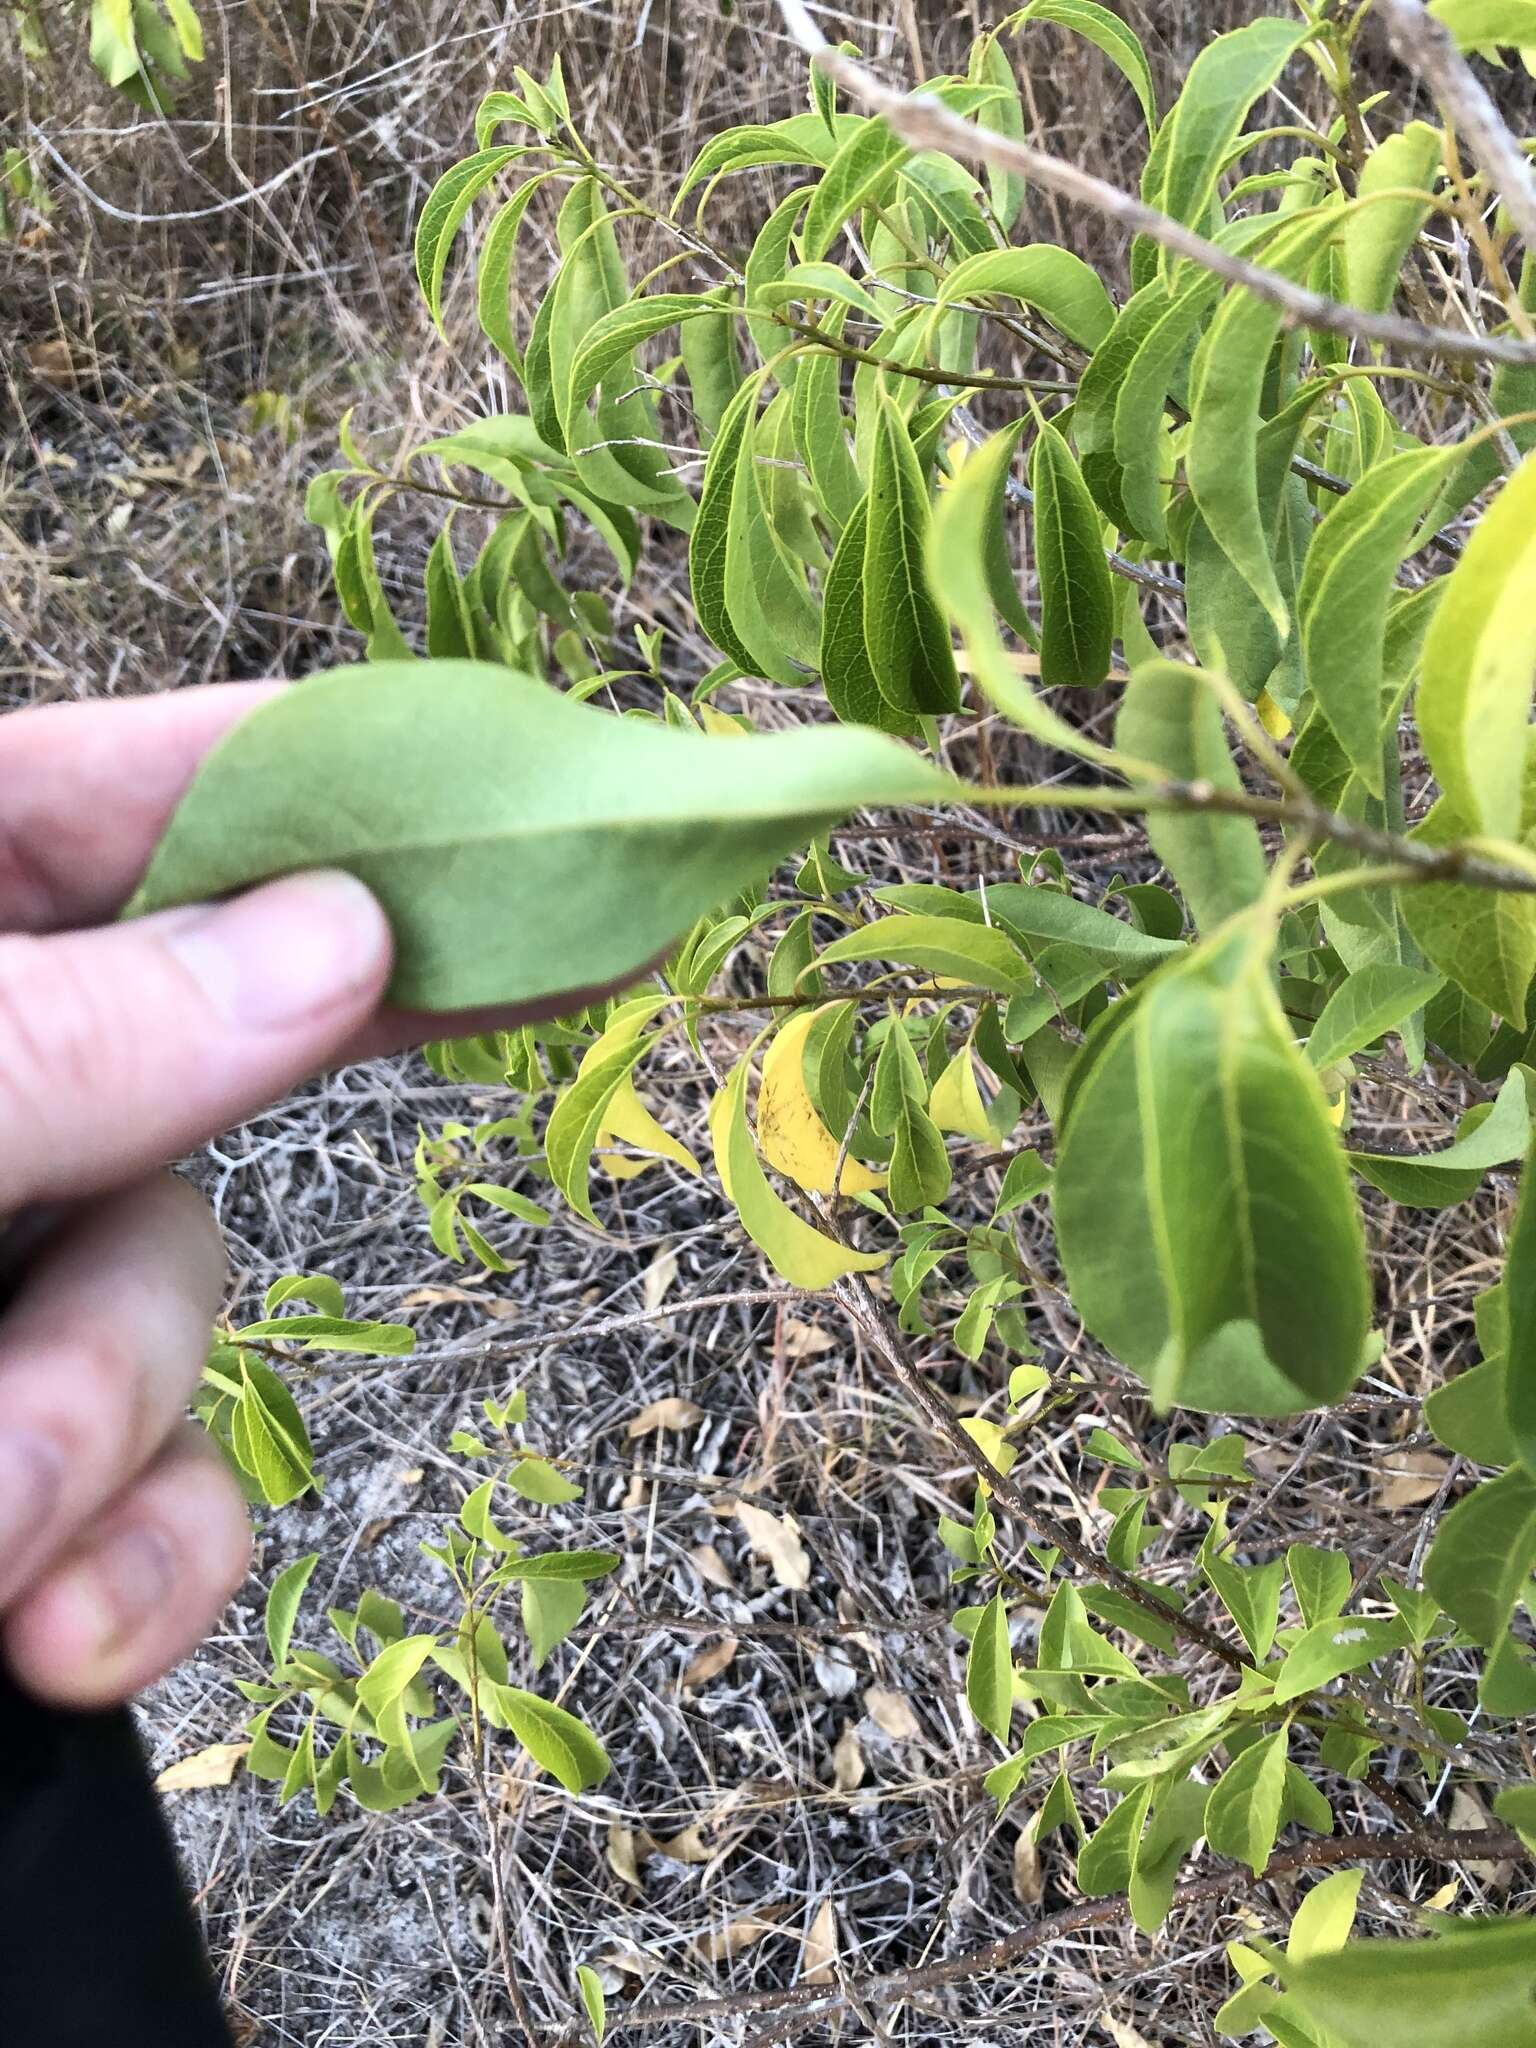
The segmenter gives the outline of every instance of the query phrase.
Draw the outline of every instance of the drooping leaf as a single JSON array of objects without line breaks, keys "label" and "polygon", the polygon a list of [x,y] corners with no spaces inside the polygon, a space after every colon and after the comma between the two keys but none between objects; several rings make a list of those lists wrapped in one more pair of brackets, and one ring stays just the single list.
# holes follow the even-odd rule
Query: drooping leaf
[{"label": "drooping leaf", "polygon": [[[1161,660],[1138,665],[1128,686],[1116,725],[1117,746],[1136,760],[1151,763],[1177,782],[1209,782],[1219,789],[1238,792],[1242,785],[1225,741],[1219,706],[1196,672],[1184,665]],[[1207,932],[1259,899],[1268,872],[1256,826],[1247,818],[1168,810],[1149,813],[1147,827],[1152,847],[1177,881],[1198,928]]]},{"label": "drooping leaf", "polygon": [[1047,423],[1041,427],[1033,453],[1032,474],[1035,497],[1035,546],[1042,607],[1040,672],[1043,685],[1098,685],[1109,673],[1114,632],[1115,607],[1099,514],[1072,453],[1061,433]]},{"label": "drooping leaf", "polygon": [[1463,1133],[1451,1145],[1427,1154],[1409,1155],[1349,1152],[1349,1165],[1402,1206],[1436,1209],[1469,1199],[1489,1168],[1523,1157],[1529,1142],[1532,1115],[1536,1113],[1536,1077],[1528,1067],[1514,1065],[1491,1109],[1470,1113]]},{"label": "drooping leaf", "polygon": [[[823,1121],[811,1097],[805,1077],[806,1042],[817,1025],[836,1005],[820,1010],[807,1009],[791,1017],[776,1034],[764,1058],[757,1107],[757,1136],[768,1163],[807,1192],[832,1193],[841,1139]],[[837,1190],[850,1195],[882,1188],[887,1176],[864,1167],[855,1157],[845,1159]]]},{"label": "drooping leaf", "polygon": [[947,272],[935,300],[936,309],[985,296],[1006,297],[1042,314],[1062,333],[1088,351],[1096,349],[1115,321],[1115,309],[1097,273],[1073,252],[1044,242],[1026,247],[988,250],[966,258]]},{"label": "drooping leaf", "polygon": [[1470,822],[1470,831],[1513,840],[1522,829],[1522,791],[1536,667],[1536,609],[1529,596],[1536,579],[1536,459],[1533,455],[1506,484],[1473,530],[1426,635],[1416,713],[1425,750],[1450,807]]},{"label": "drooping leaf", "polygon": [[1000,1595],[993,1598],[983,1611],[971,1643],[966,1670],[966,1697],[975,1718],[1005,1747],[1008,1743],[1013,1701],[1013,1667],[1006,1607]]},{"label": "drooping leaf", "polygon": [[1054,1193],[1059,1246],[1074,1303],[1090,1331],[1151,1383],[1157,1401],[1242,1412],[1284,1413],[1340,1397],[1360,1371],[1369,1320],[1361,1224],[1315,1075],[1297,1050],[1268,978],[1264,944],[1255,929],[1242,926],[1147,978],[1099,1042],[1069,1109]]},{"label": "drooping leaf", "polygon": [[1143,198],[1185,225],[1203,227],[1232,148],[1251,106],[1272,88],[1310,30],[1310,24],[1265,17],[1207,42],[1190,68],[1178,99],[1163,124],[1143,182]]},{"label": "drooping leaf", "polygon": [[958,709],[960,699],[949,629],[928,582],[930,513],[927,489],[906,421],[896,403],[882,391],[873,445],[864,562],[863,627],[869,662],[882,697],[902,712],[937,713]]},{"label": "drooping leaf", "polygon": [[743,1058],[710,1108],[717,1167],[728,1195],[736,1207],[744,1227],[778,1273],[792,1285],[819,1290],[848,1273],[874,1270],[886,1263],[887,1254],[855,1252],[806,1222],[775,1192],[763,1170],[747,1123],[745,1097],[750,1061]]},{"label": "drooping leaf", "polygon": [[1010,19],[1010,25],[1020,30],[1032,19],[1057,23],[1083,36],[1103,52],[1131,84],[1140,105],[1150,134],[1158,125],[1155,91],[1150,66],[1139,39],[1122,18],[1095,0],[1031,0]]},{"label": "drooping leaf", "polygon": [[868,119],[854,124],[811,195],[800,236],[802,261],[815,262],[826,255],[842,225],[876,197],[892,180],[897,166],[910,152],[882,119]]},{"label": "drooping leaf", "polygon": [[1358,180],[1358,193],[1363,199],[1392,192],[1424,192],[1423,201],[1412,197],[1380,198],[1352,213],[1344,235],[1343,250],[1348,297],[1369,312],[1388,312],[1395,298],[1405,260],[1431,210],[1430,201],[1441,165],[1444,139],[1440,130],[1423,121],[1411,121],[1401,130],[1385,137],[1368,157]]},{"label": "drooping leaf", "polygon": [[559,1707],[515,1686],[502,1685],[494,1688],[494,1698],[509,1727],[535,1762],[557,1779],[573,1796],[601,1782],[612,1768],[603,1747],[579,1719]]},{"label": "drooping leaf", "polygon": [[1378,464],[1321,521],[1308,550],[1297,602],[1306,681],[1357,774],[1374,796],[1383,795],[1384,663],[1389,599],[1394,595],[1396,573],[1422,517],[1460,449],[1416,449]]},{"label": "drooping leaf", "polygon": [[210,754],[168,828],[133,905],[136,913],[209,898],[300,867],[345,866],[373,889],[389,915],[396,939],[395,997],[417,1007],[442,1010],[533,999],[635,974],[697,917],[858,804],[932,801],[949,790],[948,779],[886,738],[847,727],[760,737],[708,738],[601,712],[502,669],[459,663],[353,669],[310,680],[260,707]]},{"label": "drooping leaf", "polygon": [[870,662],[864,624],[865,563],[868,501],[861,497],[842,532],[824,583],[820,667],[828,702],[840,720],[904,734],[919,730],[917,715],[900,710],[882,695]]},{"label": "drooping leaf", "polygon": [[1027,960],[1004,931],[934,916],[899,915],[862,926],[822,950],[819,957],[823,965],[846,961],[890,960],[1007,995],[1029,992],[1036,985]]}]

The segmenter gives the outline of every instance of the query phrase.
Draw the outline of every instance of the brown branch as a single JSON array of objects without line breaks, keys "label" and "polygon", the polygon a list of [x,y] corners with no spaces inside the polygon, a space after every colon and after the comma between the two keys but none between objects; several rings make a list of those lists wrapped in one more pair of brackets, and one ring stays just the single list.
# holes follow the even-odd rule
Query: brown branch
[{"label": "brown branch", "polygon": [[[853,1978],[841,1985],[805,1983],[686,2003],[647,2006],[609,2014],[610,2031],[714,2022],[751,2013],[838,2006],[855,1999],[888,2002],[1011,1969],[1024,1958],[1054,1942],[1093,1929],[1118,1925],[1129,1916],[1129,1899],[1119,1896],[1083,1902],[1040,1917],[977,1950],[935,1963]],[[1524,1856],[1521,1840],[1509,1830],[1458,1831],[1419,1827],[1387,1835],[1357,1835],[1315,1839],[1273,1856],[1259,1876],[1236,1864],[1179,1886],[1172,1895],[1175,1908],[1234,1898],[1269,1882],[1311,1870],[1402,1859],[1441,1864]],[[568,2028],[552,2039],[560,2045],[576,2038]]]},{"label": "brown branch", "polygon": [[917,150],[935,149],[959,158],[1021,173],[1036,184],[1104,216],[1129,235],[1143,235],[1227,282],[1279,307],[1292,326],[1304,325],[1420,355],[1521,365],[1536,364],[1536,342],[1431,326],[1393,314],[1372,314],[1332,299],[1229,252],[1135,196],[1031,144],[974,126],[930,98],[912,98],[886,85],[863,66],[830,47],[801,0],[777,0],[791,34],[817,65],[866,107],[885,118],[893,133]]}]

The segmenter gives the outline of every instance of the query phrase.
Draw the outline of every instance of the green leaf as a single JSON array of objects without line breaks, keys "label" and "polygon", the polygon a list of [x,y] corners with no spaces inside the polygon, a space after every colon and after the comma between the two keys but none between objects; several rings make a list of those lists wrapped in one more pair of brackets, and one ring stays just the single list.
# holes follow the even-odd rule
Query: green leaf
[{"label": "green leaf", "polygon": [[1204,1829],[1204,1814],[1209,1794],[1206,1786],[1185,1778],[1162,1794],[1137,1850],[1129,1891],[1133,1919],[1141,1932],[1151,1935],[1161,1926],[1171,1908],[1179,1870],[1185,1858]]},{"label": "green leaf", "polygon": [[929,586],[927,566],[930,514],[927,488],[905,419],[896,403],[883,391],[879,396],[871,466],[864,564],[864,634],[870,665],[882,696],[899,711],[932,714],[959,709],[960,693],[948,627]]},{"label": "green leaf", "polygon": [[705,469],[699,507],[690,538],[689,565],[693,604],[699,623],[709,638],[745,672],[756,673],[758,663],[739,635],[728,604],[727,563],[735,480],[741,448],[749,440],[761,386],[761,378],[751,378],[741,385],[725,409],[717,429]]},{"label": "green leaf", "polygon": [[1384,662],[1388,604],[1394,594],[1396,572],[1433,497],[1462,450],[1456,447],[1413,450],[1378,464],[1335,504],[1318,526],[1307,553],[1297,602],[1306,680],[1356,773],[1374,796],[1383,795]]},{"label": "green leaf", "polygon": [[527,145],[509,145],[483,150],[451,167],[435,185],[419,216],[415,238],[415,261],[417,278],[435,326],[442,332],[441,292],[446,266],[457,233],[475,200],[506,166],[528,155]]},{"label": "green leaf", "polygon": [[1493,1479],[1484,1481],[1450,1510],[1437,1530],[1424,1564],[1424,1584],[1445,1611],[1478,1643],[1491,1648],[1504,1635],[1518,1602],[1525,1598],[1536,1559],[1536,1481],[1519,1465]]},{"label": "green leaf", "polygon": [[1306,1051],[1310,1062],[1320,1070],[1338,1063],[1402,1024],[1405,1019],[1424,1006],[1442,986],[1443,978],[1437,974],[1392,963],[1379,963],[1347,977],[1330,997],[1307,1039]]},{"label": "green leaf", "polygon": [[[1441,131],[1425,122],[1411,121],[1400,131],[1387,135],[1367,158],[1358,181],[1358,195],[1374,202],[1352,212],[1345,230],[1343,245],[1348,296],[1353,303],[1375,314],[1389,311],[1394,303],[1405,261],[1431,210],[1430,200],[1440,171],[1444,143]],[[1388,191],[1425,193],[1425,198],[1373,198]],[[1532,20],[1536,25],[1536,5],[1532,5]]]},{"label": "green leaf", "polygon": [[1280,1967],[1289,2000],[1295,2000],[1306,2020],[1340,2048],[1380,2048],[1383,2041],[1402,2040],[1422,2048],[1532,2048],[1532,1994],[1536,1979],[1536,1921],[1520,1918],[1446,1922],[1437,1938],[1354,1941],[1336,1953],[1314,1956],[1301,1965]]},{"label": "green leaf", "polygon": [[993,577],[988,573],[997,549],[996,525],[1001,515],[1012,458],[1023,422],[999,432],[969,454],[954,482],[943,492],[930,543],[930,578],[964,635],[975,681],[998,709],[1036,737],[1071,754],[1096,758],[1099,751],[1034,693],[1011,661],[995,623]]},{"label": "green leaf", "polygon": [[828,165],[841,142],[867,124],[859,116],[834,114],[830,129],[817,112],[790,117],[770,125],[746,125],[729,128],[712,137],[700,150],[679,187],[673,206],[674,216],[688,194],[700,184],[729,172],[775,164]]},{"label": "green leaf", "polygon": [[1115,322],[1115,308],[1097,273],[1076,254],[1051,244],[1039,243],[1027,247],[989,250],[964,258],[945,276],[935,300],[935,319],[940,308],[989,296],[1009,298],[1044,315],[1059,331],[1088,351],[1096,349]]},{"label": "green leaf", "polygon": [[1273,1643],[1277,1627],[1280,1594],[1286,1567],[1279,1558],[1262,1565],[1242,1566],[1227,1558],[1220,1546],[1221,1530],[1214,1521],[1199,1554],[1203,1572],[1239,1629],[1256,1663],[1263,1663]]},{"label": "green leaf", "polygon": [[966,1679],[966,1701],[979,1721],[1005,1749],[1008,1743],[1013,1703],[1013,1666],[1007,1612],[1001,1596],[994,1596],[983,1611],[967,1656]]},{"label": "green leaf", "polygon": [[1043,685],[1099,685],[1109,672],[1114,631],[1115,607],[1099,514],[1067,442],[1052,425],[1042,424],[1031,461],[1035,504],[1035,546],[1042,610],[1040,676]]},{"label": "green leaf", "polygon": [[718,311],[686,322],[680,330],[679,345],[702,447],[710,446],[726,410],[742,382],[742,369],[736,342],[736,312],[728,304]]},{"label": "green leaf", "polygon": [[287,1662],[298,1611],[319,1559],[319,1553],[312,1553],[293,1562],[282,1571],[271,1587],[265,1612],[265,1632],[274,1671],[280,1671]]},{"label": "green leaf", "polygon": [[680,325],[718,311],[718,302],[710,296],[695,294],[658,294],[624,302],[599,318],[582,339],[571,366],[567,406],[572,410],[585,407],[601,383],[615,368],[627,362],[638,344],[674,325]]},{"label": "green leaf", "polygon": [[1101,50],[1129,81],[1141,107],[1149,133],[1156,130],[1158,123],[1155,91],[1150,67],[1140,40],[1120,17],[1095,0],[1031,0],[1010,19],[1017,29],[1034,20],[1055,22],[1083,36]]},{"label": "green leaf", "polygon": [[1525,1157],[1516,1212],[1508,1237],[1502,1301],[1507,1318],[1508,1337],[1504,1379],[1506,1413],[1512,1448],[1527,1471],[1536,1475],[1536,1144],[1535,1140]]},{"label": "green leaf", "polygon": [[1306,1893],[1292,1920],[1286,1947],[1287,1961],[1293,1964],[1304,1964],[1316,1956],[1336,1953],[1344,1947],[1354,1924],[1358,1898],[1364,1874],[1360,1869],[1338,1871],[1320,1881]]},{"label": "green leaf", "polygon": [[545,1459],[532,1455],[522,1457],[508,1469],[504,1476],[506,1484],[522,1497],[541,1505],[561,1505],[579,1497],[582,1489],[570,1481]]},{"label": "green leaf", "polygon": [[1424,748],[1449,805],[1470,823],[1471,832],[1509,839],[1518,837],[1522,828],[1522,796],[1536,659],[1536,609],[1529,596],[1536,579],[1536,456],[1528,457],[1475,525],[1426,635],[1416,714]]},{"label": "green leaf", "polygon": [[[1161,660],[1138,665],[1126,690],[1116,727],[1116,744],[1134,759],[1153,764],[1173,781],[1208,781],[1219,789],[1236,792],[1242,786],[1226,744],[1219,707],[1197,672],[1182,664]],[[1146,827],[1153,850],[1173,875],[1200,930],[1208,932],[1260,898],[1268,871],[1256,825],[1247,818],[1169,811],[1150,813]]]},{"label": "green leaf", "polygon": [[901,915],[875,920],[825,947],[818,956],[821,966],[850,961],[889,960],[1008,995],[1028,993],[1036,984],[1027,959],[1004,931],[940,916]]},{"label": "green leaf", "polygon": [[604,2040],[606,2025],[606,1999],[601,1980],[593,1969],[585,1964],[577,1967],[578,1984],[584,2008],[599,2048]]},{"label": "green leaf", "polygon": [[241,1389],[230,1419],[230,1444],[239,1466],[255,1481],[269,1505],[284,1506],[307,1492],[314,1483],[312,1447],[302,1417],[281,1377],[249,1353],[240,1354]]},{"label": "green leaf", "polygon": [[1164,122],[1143,182],[1143,198],[1185,225],[1202,229],[1215,197],[1219,180],[1251,106],[1274,86],[1288,62],[1311,31],[1310,24],[1265,17],[1208,42],[1190,68],[1177,101]]},{"label": "green leaf", "polygon": [[523,1584],[521,1608],[523,1624],[528,1640],[530,1657],[536,1671],[541,1668],[553,1651],[569,1634],[579,1620],[585,1605],[586,1595],[582,1583],[555,1579],[532,1579]]},{"label": "green leaf", "polygon": [[887,1254],[854,1252],[804,1221],[774,1190],[762,1168],[746,1118],[745,1093],[751,1058],[742,1058],[711,1106],[710,1119],[717,1168],[729,1199],[735,1204],[744,1228],[782,1278],[797,1286],[818,1290],[851,1272],[874,1270],[886,1263]]},{"label": "green leaf", "polygon": [[1205,1809],[1204,1832],[1211,1852],[1246,1864],[1258,1877],[1272,1853],[1280,1821],[1286,1774],[1288,1731],[1283,1729],[1252,1744],[1228,1767],[1209,1794]]},{"label": "green leaf", "polygon": [[840,720],[909,735],[921,729],[916,715],[899,710],[882,696],[870,661],[864,626],[865,561],[868,499],[862,496],[850,515],[839,540],[824,584],[820,668],[829,704]]},{"label": "green leaf", "polygon": [[858,121],[839,148],[811,195],[800,236],[802,261],[814,263],[826,255],[843,224],[880,195],[891,180],[897,167],[911,152],[880,118]]},{"label": "green leaf", "polygon": [[[1022,142],[1026,132],[1022,102],[1014,70],[1002,48],[998,31],[980,36],[972,45],[966,73],[971,81],[998,87],[1001,96],[978,111],[977,125]],[[1016,223],[1027,196],[1026,182],[1020,174],[990,164],[987,172],[994,214],[1006,234]]]},{"label": "green leaf", "polygon": [[575,1795],[603,1781],[612,1767],[601,1744],[577,1717],[529,1692],[513,1686],[496,1687],[495,1700],[511,1730],[536,1763],[551,1774],[570,1793]]},{"label": "green leaf", "polygon": [[856,806],[934,801],[955,785],[885,737],[847,727],[766,736],[705,737],[602,712],[504,670],[452,662],[348,670],[307,681],[262,706],[208,755],[159,846],[132,908],[138,913],[218,896],[299,867],[344,866],[370,886],[390,917],[397,951],[392,996],[411,1007],[444,1010],[523,1001],[633,976],[701,915]]},{"label": "green leaf", "polygon": [[570,1551],[507,1559],[498,1569],[498,1577],[505,1580],[536,1582],[586,1582],[605,1576],[618,1568],[621,1561],[618,1554],[604,1551]]},{"label": "green leaf", "polygon": [[1504,1466],[1511,1461],[1512,1448],[1504,1388],[1505,1362],[1502,1356],[1490,1358],[1434,1390],[1425,1400],[1423,1414],[1426,1425],[1441,1445],[1483,1465]]},{"label": "green leaf", "polygon": [[1312,1625],[1289,1650],[1276,1683],[1275,1702],[1285,1703],[1403,1647],[1411,1638],[1402,1620],[1336,1615]]},{"label": "green leaf", "polygon": [[1519,47],[1536,46],[1536,0],[1431,0],[1428,12],[1445,26],[1463,49],[1475,50],[1504,46]]},{"label": "green leaf", "polygon": [[1228,936],[1160,969],[1143,984],[1098,1044],[1069,1112],[1053,1195],[1060,1250],[1074,1304],[1092,1333],[1151,1383],[1156,1400],[1234,1412],[1282,1413],[1339,1399],[1361,1370],[1369,1318],[1362,1227],[1315,1075],[1296,1049],[1269,979],[1265,949],[1256,931],[1240,926]]},{"label": "green leaf", "polygon": [[796,358],[791,400],[791,421],[795,445],[813,489],[829,519],[839,530],[852,520],[864,497],[863,485],[849,449],[841,399],[841,358],[829,351],[811,350]]},{"label": "green leaf", "polygon": [[1464,1121],[1463,1134],[1452,1144],[1434,1153],[1412,1156],[1349,1152],[1349,1164],[1373,1185],[1403,1206],[1435,1209],[1469,1199],[1488,1169],[1524,1156],[1530,1140],[1531,1119],[1536,1107],[1531,1091],[1536,1078],[1531,1069],[1518,1065],[1512,1068],[1491,1110],[1472,1112]]},{"label": "green leaf", "polygon": [[1289,1547],[1286,1554],[1286,1566],[1304,1621],[1309,1627],[1331,1619],[1340,1613],[1350,1594],[1352,1583],[1352,1571],[1349,1558],[1341,1553],[1309,1545],[1297,1544]]},{"label": "green leaf", "polygon": [[1148,1783],[1122,1797],[1080,1852],[1077,1867],[1078,1888],[1087,1898],[1104,1897],[1127,1891],[1133,1875],[1142,1832],[1152,1798],[1153,1786]]}]

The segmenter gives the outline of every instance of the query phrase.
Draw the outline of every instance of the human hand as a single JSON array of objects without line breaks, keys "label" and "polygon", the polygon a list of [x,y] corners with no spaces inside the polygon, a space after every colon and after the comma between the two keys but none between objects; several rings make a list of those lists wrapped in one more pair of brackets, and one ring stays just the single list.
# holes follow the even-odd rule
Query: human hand
[{"label": "human hand", "polygon": [[152,699],[31,709],[0,718],[0,1219],[32,1204],[75,1204],[0,1321],[0,1627],[7,1661],[32,1692],[70,1705],[99,1706],[127,1697],[189,1652],[243,1578],[250,1554],[246,1513],[236,1483],[202,1432],[184,1420],[226,1278],[219,1232],[204,1202],[164,1166],[325,1068],[423,1039],[503,1026],[578,1007],[602,991],[581,989],[529,1011],[446,1019],[403,1014],[382,1003],[392,959],[387,921],[367,889],[346,874],[296,876],[227,902],[111,924],[207,749],[279,685],[192,688]]}]

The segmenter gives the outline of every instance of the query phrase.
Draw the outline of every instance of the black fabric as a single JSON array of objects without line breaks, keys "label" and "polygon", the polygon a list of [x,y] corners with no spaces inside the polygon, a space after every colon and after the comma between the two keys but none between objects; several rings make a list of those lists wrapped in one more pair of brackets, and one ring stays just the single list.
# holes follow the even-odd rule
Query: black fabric
[{"label": "black fabric", "polygon": [[228,2034],[141,1746],[127,1711],[76,1715],[33,1702],[0,1668],[0,2048],[231,2048]]}]

